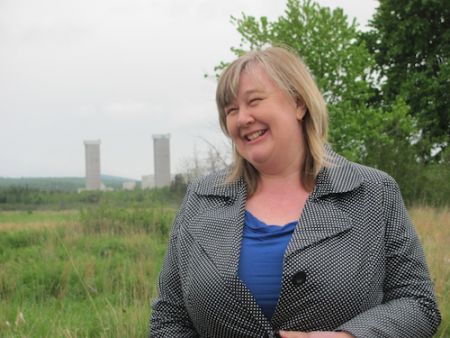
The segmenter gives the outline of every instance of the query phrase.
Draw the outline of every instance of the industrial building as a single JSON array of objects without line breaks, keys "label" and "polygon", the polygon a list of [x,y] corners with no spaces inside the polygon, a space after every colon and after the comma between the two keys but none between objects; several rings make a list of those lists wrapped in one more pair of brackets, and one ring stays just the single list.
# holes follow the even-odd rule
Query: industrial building
[{"label": "industrial building", "polygon": [[122,189],[125,190],[135,190],[136,188],[136,181],[126,181],[122,183]]},{"label": "industrial building", "polygon": [[170,160],[170,134],[160,134],[158,135],[153,135],[154,164],[155,187],[161,187],[170,186],[171,181]]},{"label": "industrial building", "polygon": [[142,175],[141,184],[141,188],[144,189],[150,189],[154,188],[155,184],[155,180],[154,175]]},{"label": "industrial building", "polygon": [[86,190],[100,190],[102,187],[101,180],[100,157],[100,140],[84,140],[85,149],[85,153],[86,175]]}]

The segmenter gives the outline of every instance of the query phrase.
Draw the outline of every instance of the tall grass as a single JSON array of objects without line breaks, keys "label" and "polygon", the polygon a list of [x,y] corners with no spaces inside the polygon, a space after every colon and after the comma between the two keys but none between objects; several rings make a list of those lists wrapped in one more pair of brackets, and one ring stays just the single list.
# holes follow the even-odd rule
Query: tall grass
[{"label": "tall grass", "polygon": [[13,230],[36,229],[40,230],[51,227],[65,226],[69,223],[77,222],[79,219],[79,212],[76,210],[54,211],[33,211],[30,210],[26,211],[8,211],[0,212],[0,231]]},{"label": "tall grass", "polygon": [[[150,302],[155,296],[155,281],[160,269],[167,238],[166,234],[174,215],[174,210],[108,210],[85,211],[79,218],[84,220],[68,223],[63,227],[44,227],[40,229],[32,229],[0,231],[0,337],[134,337],[145,336],[147,331]],[[137,225],[143,216],[149,217],[151,221],[141,228]],[[36,221],[44,225],[41,219],[37,216]],[[96,228],[89,228],[93,223]],[[131,222],[129,226],[124,222]],[[113,218],[114,222],[107,221]]]},{"label": "tall grass", "polygon": [[439,209],[427,207],[415,207],[411,209],[410,214],[419,234],[424,250],[431,275],[433,279],[441,313],[443,318],[438,334],[434,337],[450,337],[450,211],[447,207]]},{"label": "tall grass", "polygon": [[[151,300],[156,296],[156,279],[160,269],[167,242],[167,234],[174,215],[174,210],[160,207],[147,209],[140,207],[118,208],[104,205],[97,208],[61,213],[49,212],[17,213],[0,213],[0,337],[144,337],[148,331],[148,320]],[[436,337],[449,337],[450,306],[448,301],[450,294],[450,210],[416,207],[411,210],[411,215],[421,237],[444,319]],[[54,226],[59,219],[63,226]],[[4,224],[14,224],[14,227],[3,227]]]}]

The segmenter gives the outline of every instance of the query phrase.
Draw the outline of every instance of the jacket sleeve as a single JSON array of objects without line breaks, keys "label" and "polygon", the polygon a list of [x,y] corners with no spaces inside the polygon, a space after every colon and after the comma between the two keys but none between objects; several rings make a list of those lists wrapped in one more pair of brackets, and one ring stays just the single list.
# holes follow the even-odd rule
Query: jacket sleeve
[{"label": "jacket sleeve", "polygon": [[432,337],[440,323],[441,318],[435,298],[432,284],[420,242],[408,215],[397,184],[390,176],[384,183],[384,204],[386,228],[385,233],[385,261],[386,267],[384,285],[384,294],[383,303],[362,313],[340,326],[336,331],[345,331],[358,338],[370,338],[383,337],[388,338]]},{"label": "jacket sleeve", "polygon": [[158,296],[154,301],[152,307],[152,312],[150,324],[150,338],[165,337],[187,337],[199,337],[191,321],[184,305],[181,287],[178,264],[177,239],[178,239],[179,229],[185,215],[186,209],[188,202],[190,188],[187,192],[173,224],[170,239],[159,278],[158,289]]}]

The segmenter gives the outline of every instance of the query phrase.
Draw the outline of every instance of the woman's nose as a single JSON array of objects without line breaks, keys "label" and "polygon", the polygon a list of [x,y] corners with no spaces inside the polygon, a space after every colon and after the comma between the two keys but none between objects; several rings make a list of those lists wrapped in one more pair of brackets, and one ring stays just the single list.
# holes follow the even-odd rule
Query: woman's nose
[{"label": "woman's nose", "polygon": [[249,110],[245,108],[241,108],[238,113],[237,122],[238,127],[245,127],[251,125],[255,120],[253,116]]}]

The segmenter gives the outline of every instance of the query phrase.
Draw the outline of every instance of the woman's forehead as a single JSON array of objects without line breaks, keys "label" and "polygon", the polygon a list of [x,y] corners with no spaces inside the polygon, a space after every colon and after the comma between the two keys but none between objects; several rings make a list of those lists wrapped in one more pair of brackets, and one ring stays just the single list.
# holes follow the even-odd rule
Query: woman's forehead
[{"label": "woman's forehead", "polygon": [[244,64],[237,64],[228,76],[226,81],[225,81],[222,93],[222,106],[224,107],[235,103],[239,95],[248,95],[252,92],[263,92],[269,89],[282,89],[280,87],[270,74],[264,65],[257,61],[251,61]]},{"label": "woman's forehead", "polygon": [[269,76],[267,72],[262,66],[258,65],[254,65],[254,66],[243,69],[236,80],[232,85],[232,92],[236,95],[239,93],[246,93],[250,91],[265,91],[269,87],[278,87],[273,79]]}]

